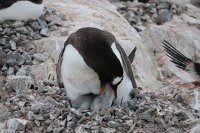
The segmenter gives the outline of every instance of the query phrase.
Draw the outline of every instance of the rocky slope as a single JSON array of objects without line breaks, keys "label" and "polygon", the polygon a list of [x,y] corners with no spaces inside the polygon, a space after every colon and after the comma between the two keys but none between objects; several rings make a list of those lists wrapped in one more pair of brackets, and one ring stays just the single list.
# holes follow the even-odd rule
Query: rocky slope
[{"label": "rocky slope", "polygon": [[[64,132],[90,132],[94,133],[99,132],[170,132],[190,132],[192,128],[200,123],[200,104],[199,87],[192,83],[195,79],[187,73],[176,68],[169,60],[165,54],[162,47],[161,40],[166,39],[173,43],[176,47],[184,52],[189,57],[199,61],[199,43],[200,9],[188,4],[187,9],[180,12],[178,7],[174,9],[173,16],[170,21],[161,25],[153,24],[157,21],[146,22],[143,17],[147,20],[154,17],[149,15],[149,10],[143,10],[150,5],[135,6],[133,3],[118,3],[112,4],[105,0],[97,1],[99,0],[70,0],[66,1],[58,0],[47,0],[45,6],[52,8],[44,10],[44,16],[40,18],[41,20],[26,22],[7,22],[0,25],[0,62],[1,66],[0,85],[0,132],[51,132],[55,133]],[[79,28],[89,26],[108,30],[114,34],[128,55],[136,45],[138,49],[133,66],[134,74],[140,90],[140,96],[121,106],[117,107],[108,108],[98,112],[83,111],[81,112],[69,107],[69,103],[66,97],[63,89],[59,89],[56,83],[55,66],[59,53],[63,46],[64,42],[69,34],[75,31]],[[132,23],[133,16],[139,9],[137,16],[141,22]],[[158,5],[146,9],[157,10]],[[119,13],[120,11],[126,18],[126,19]],[[199,129],[194,127],[193,131]],[[142,28],[136,24],[141,24]],[[140,33],[137,33],[139,27]],[[15,39],[20,41],[14,41]]]}]

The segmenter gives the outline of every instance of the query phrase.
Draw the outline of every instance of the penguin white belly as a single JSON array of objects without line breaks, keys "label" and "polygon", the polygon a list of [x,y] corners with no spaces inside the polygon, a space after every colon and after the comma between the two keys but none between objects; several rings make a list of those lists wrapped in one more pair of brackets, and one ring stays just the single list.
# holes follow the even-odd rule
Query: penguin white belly
[{"label": "penguin white belly", "polygon": [[79,97],[78,96],[90,93],[97,94],[99,94],[100,84],[99,78],[96,72],[95,72],[84,62],[83,58],[75,48],[71,45],[67,45],[63,54],[63,59],[61,67],[62,74],[61,72],[63,82],[67,95],[70,99],[70,100],[74,100]]},{"label": "penguin white belly", "polygon": [[43,4],[36,4],[29,1],[17,1],[17,2],[11,5],[10,7],[6,8],[0,10],[0,22],[2,22],[6,20],[22,20],[35,19],[39,17],[43,12],[43,8],[44,8]]}]

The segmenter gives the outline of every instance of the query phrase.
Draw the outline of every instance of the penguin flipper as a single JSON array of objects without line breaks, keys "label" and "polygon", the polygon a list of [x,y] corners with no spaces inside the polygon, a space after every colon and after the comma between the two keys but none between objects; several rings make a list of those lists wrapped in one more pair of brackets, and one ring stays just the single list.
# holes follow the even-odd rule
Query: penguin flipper
[{"label": "penguin flipper", "polygon": [[[133,75],[131,64],[131,63],[126,54],[124,50],[119,43],[116,43],[116,46],[119,51],[121,55],[122,59],[125,69],[125,70],[131,81],[134,88],[137,88],[137,83],[136,85],[135,79]],[[131,55],[135,55],[133,57],[135,56],[136,48],[136,46],[132,52],[133,53],[135,53]]]},{"label": "penguin flipper", "polygon": [[58,62],[56,67],[57,79],[58,86],[61,88],[64,88],[62,77],[61,72],[61,68],[63,57],[63,55],[65,48],[63,48],[59,56]]}]

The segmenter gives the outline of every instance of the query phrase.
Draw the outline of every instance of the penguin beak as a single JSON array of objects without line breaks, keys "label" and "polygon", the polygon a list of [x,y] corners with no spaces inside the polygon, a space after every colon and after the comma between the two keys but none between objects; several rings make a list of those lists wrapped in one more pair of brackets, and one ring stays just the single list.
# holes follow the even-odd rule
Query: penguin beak
[{"label": "penguin beak", "polygon": [[103,94],[106,88],[106,85],[105,85],[101,87],[99,91],[100,94]]},{"label": "penguin beak", "polygon": [[114,96],[116,100],[117,96],[117,88],[109,85],[110,84],[106,84],[106,85],[102,86],[99,91],[100,94],[103,94],[105,90],[107,85],[110,87],[112,88],[112,93]]}]

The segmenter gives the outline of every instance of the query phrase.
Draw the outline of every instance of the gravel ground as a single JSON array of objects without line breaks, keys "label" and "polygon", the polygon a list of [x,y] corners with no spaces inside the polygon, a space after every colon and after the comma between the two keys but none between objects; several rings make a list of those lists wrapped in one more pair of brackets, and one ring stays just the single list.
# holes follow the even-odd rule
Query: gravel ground
[{"label": "gravel ground", "polygon": [[[193,83],[181,84],[182,83],[168,85],[170,84],[170,79],[166,79],[166,87],[149,91],[147,91],[140,87],[140,93],[138,97],[123,105],[104,109],[98,112],[91,112],[87,110],[82,111],[78,111],[70,107],[69,102],[65,95],[64,89],[58,88],[55,80],[47,80],[40,84],[34,81],[30,71],[22,71],[21,67],[24,66],[39,64],[48,58],[45,53],[34,53],[31,46],[31,41],[47,37],[48,37],[52,30],[59,30],[62,25],[62,21],[66,21],[65,16],[56,12],[55,10],[46,8],[43,15],[39,20],[26,22],[20,21],[10,21],[0,24],[0,64],[1,68],[0,75],[0,132],[4,133],[11,132],[25,132],[36,133],[40,132],[55,133],[69,132],[84,133],[121,133],[125,132],[129,133],[164,132],[172,133],[173,132],[178,133],[187,132],[198,123],[200,123],[200,114],[198,104],[193,98],[198,98],[198,91],[199,87]],[[155,8],[153,8],[153,16],[150,9],[146,12],[146,5],[157,7],[160,5],[148,4],[141,7],[127,7],[125,3],[121,3],[118,9],[138,31],[143,30],[143,27],[145,28],[148,18],[150,17],[152,21],[151,23],[157,23],[156,19],[154,19]],[[65,36],[66,31],[61,31],[60,34]],[[140,10],[139,14],[135,14],[135,10]],[[138,17],[138,21],[132,20],[134,17]],[[143,19],[145,15],[150,13],[147,18]],[[143,26],[142,28],[137,29],[136,26]],[[132,14],[132,17],[126,17]]]},{"label": "gravel ground", "polygon": [[137,31],[140,32],[145,29],[148,25],[154,24],[158,24],[158,25],[162,24],[171,20],[174,15],[179,15],[183,12],[187,10],[186,8],[177,6],[178,5],[167,3],[168,2],[150,3],[139,3],[133,2],[127,1],[129,2],[113,2],[120,14],[122,14]]}]

